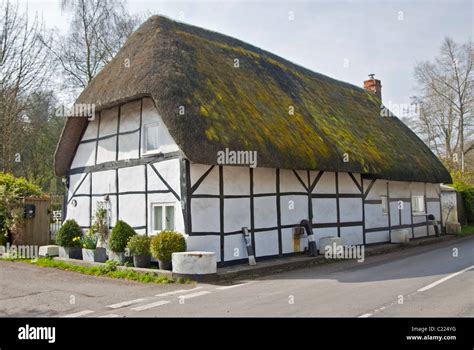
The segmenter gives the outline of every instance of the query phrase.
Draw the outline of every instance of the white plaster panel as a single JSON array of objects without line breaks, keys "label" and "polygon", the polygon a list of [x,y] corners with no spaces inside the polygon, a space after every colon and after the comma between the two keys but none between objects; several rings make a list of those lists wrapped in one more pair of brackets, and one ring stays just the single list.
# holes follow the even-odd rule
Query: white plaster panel
[{"label": "white plaster panel", "polygon": [[131,102],[127,103],[121,106],[120,121],[120,132],[125,132],[139,129],[140,123],[140,116],[141,100]]},{"label": "white plaster panel", "polygon": [[[386,185],[386,181],[382,180],[376,180],[367,196],[366,200],[380,200],[381,195],[382,196],[386,196],[387,192]],[[371,182],[371,180],[367,179],[368,180],[364,180],[364,191],[366,192]]]},{"label": "white plaster panel", "polygon": [[119,195],[119,219],[125,221],[131,226],[145,226],[145,194],[129,194],[127,195]]},{"label": "white plaster panel", "polygon": [[[360,194],[360,191],[348,173],[338,173],[339,191],[339,193]],[[360,175],[358,174],[353,174],[359,185],[360,185]]]},{"label": "white plaster panel", "polygon": [[86,143],[79,144],[75,155],[70,168],[74,168],[94,165],[95,161],[95,152],[96,142],[88,142]]},{"label": "white plaster panel", "polygon": [[366,233],[366,244],[368,244],[386,242],[390,241],[390,238],[389,231],[382,231],[378,232],[374,232]]},{"label": "white plaster panel", "polygon": [[67,215],[66,219],[73,219],[77,221],[80,226],[88,227],[90,223],[89,218],[89,207],[90,203],[89,201],[89,197],[78,197],[74,199],[77,201],[77,206],[75,207],[70,203],[68,204],[67,209]]},{"label": "white plaster panel", "polygon": [[220,237],[215,235],[210,235],[206,236],[187,236],[186,239],[187,247],[187,251],[201,251],[212,252],[216,253],[216,259],[218,262],[221,261],[220,254]]},{"label": "white plaster panel", "polygon": [[282,240],[282,253],[284,254],[288,253],[292,253],[294,252],[293,241],[293,231],[292,227],[287,229],[283,229],[281,230]]},{"label": "white plaster panel", "polygon": [[114,107],[109,109],[104,110],[101,112],[100,123],[99,137],[101,137],[115,134],[117,133],[118,115],[118,107]]},{"label": "white plaster panel", "polygon": [[139,153],[138,149],[139,145],[139,132],[134,132],[134,133],[122,135],[119,135],[119,151],[118,158],[119,160],[128,159],[139,159]]},{"label": "white plaster panel", "polygon": [[[82,173],[84,174],[75,174],[70,176],[69,184],[68,197],[69,200],[74,192],[75,190],[77,194],[89,194],[90,190],[90,174],[86,174]],[[82,182],[81,181],[84,177],[84,180],[80,186],[78,185]]]},{"label": "white plaster panel", "polygon": [[118,169],[119,183],[119,192],[141,191],[145,191],[145,173],[144,175],[145,170],[145,166],[135,166],[133,167],[122,168]]},{"label": "white plaster panel", "polygon": [[238,198],[234,199],[224,199],[224,231],[227,232],[240,231],[242,227],[246,227],[250,228],[250,200],[245,198]]},{"label": "white plaster panel", "polygon": [[[215,166],[212,170],[206,177],[193,194],[208,194],[219,195],[219,167]],[[209,165],[191,164],[191,184],[194,185],[199,179],[210,167]]]},{"label": "white plaster panel", "polygon": [[401,223],[399,219],[399,213],[398,206],[398,202],[392,201],[390,201],[390,214],[391,226],[393,226],[400,225]]},{"label": "white plaster panel", "polygon": [[393,198],[409,198],[410,196],[410,182],[397,182],[391,181],[389,184],[390,197]]},{"label": "white plaster panel", "polygon": [[219,199],[215,198],[194,198],[191,200],[192,222],[192,228],[193,232],[220,232],[220,224]]},{"label": "white plaster panel", "polygon": [[313,221],[316,223],[332,223],[337,222],[337,204],[336,199],[330,198],[312,198],[313,210]]},{"label": "white plaster panel", "polygon": [[440,185],[438,184],[427,183],[426,186],[427,194],[427,198],[439,198],[440,189]]},{"label": "white plaster panel", "polygon": [[276,169],[268,168],[258,168],[258,167],[254,169],[254,194],[261,193],[276,193]]},{"label": "white plaster panel", "polygon": [[337,228],[333,227],[335,228],[317,228],[313,229],[313,234],[314,234],[317,247],[319,250],[319,239],[325,237],[337,237]]},{"label": "white plaster panel", "polygon": [[439,202],[427,202],[427,212],[428,214],[432,214],[435,216],[436,220],[440,220],[440,206]]},{"label": "white plaster panel", "polygon": [[106,162],[115,161],[116,159],[116,136],[112,137],[101,140],[98,142],[97,159],[97,164],[103,163]]},{"label": "white plaster panel", "polygon": [[224,191],[224,195],[250,195],[250,172],[249,168],[243,167],[237,167],[223,166]]},{"label": "white plaster panel", "polygon": [[414,234],[415,238],[424,237],[428,236],[427,235],[426,226],[421,226],[419,227],[415,227],[414,230]]},{"label": "white plaster panel", "polygon": [[103,171],[92,173],[92,194],[116,193],[116,170],[106,170],[108,171]]},{"label": "white plaster panel", "polygon": [[304,219],[308,219],[308,197],[304,195],[289,195],[280,197],[281,224],[284,225],[294,224],[298,224]]},{"label": "white plaster panel", "polygon": [[[170,160],[154,163],[153,164],[155,168],[172,189],[181,197],[180,167],[180,163],[179,159],[172,159]],[[152,168],[148,168],[148,173],[152,175],[156,178],[155,181],[161,182],[157,175]]]},{"label": "white plaster panel", "polygon": [[254,220],[255,228],[262,228],[277,227],[277,219],[276,196],[271,196],[269,197],[254,197]]},{"label": "white plaster panel", "polygon": [[341,227],[340,230],[340,236],[344,245],[354,245],[363,244],[363,230],[362,226],[355,226],[353,227]]},{"label": "white plaster panel", "polygon": [[365,204],[365,222],[366,228],[371,228],[384,227],[388,226],[388,215],[382,213],[382,208],[381,204]]},{"label": "white plaster panel", "polygon": [[[280,192],[306,192],[306,190],[301,184],[292,170],[282,169],[280,171]],[[306,177],[302,177],[303,182],[305,183],[307,182]]]},{"label": "white plaster panel", "polygon": [[340,218],[341,222],[362,221],[362,198],[339,198],[340,210]]},{"label": "white plaster panel", "polygon": [[83,136],[82,135],[82,140],[86,140],[95,139],[97,138],[97,130],[99,122],[97,117],[96,119],[89,121],[86,129]]},{"label": "white plaster panel", "polygon": [[278,231],[265,231],[263,232],[255,232],[255,253],[257,257],[273,255],[277,255],[279,253],[278,248]]},{"label": "white plaster panel", "polygon": [[333,172],[324,172],[319,181],[315,187],[313,191],[313,193],[317,193],[334,194],[336,193],[335,180],[335,173]]},{"label": "white plaster panel", "polygon": [[234,234],[230,235],[226,235],[224,238],[224,260],[229,261],[243,259],[248,258],[246,247],[246,243],[242,234]]},{"label": "white plaster panel", "polygon": [[424,195],[424,183],[418,182],[412,182],[412,195]]},{"label": "white plaster panel", "polygon": [[[116,207],[117,209],[116,200],[116,196],[114,195],[110,195],[109,198],[109,202],[110,202],[109,206],[110,212],[109,210],[110,216],[110,226],[114,226],[116,222]],[[95,211],[97,210],[97,206],[98,202],[103,200],[103,198],[101,197],[93,197],[92,200],[92,214],[93,218],[92,219],[94,220]]]}]

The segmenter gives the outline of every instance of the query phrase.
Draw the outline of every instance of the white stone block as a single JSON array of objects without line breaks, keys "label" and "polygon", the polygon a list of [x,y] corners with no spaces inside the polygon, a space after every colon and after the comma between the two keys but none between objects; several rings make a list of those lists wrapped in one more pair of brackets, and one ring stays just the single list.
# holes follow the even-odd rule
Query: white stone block
[{"label": "white stone block", "polygon": [[59,246],[55,245],[48,245],[46,246],[40,246],[39,251],[39,256],[42,257],[54,257],[59,256]]},{"label": "white stone block", "polygon": [[195,275],[214,274],[217,272],[217,266],[216,255],[214,252],[192,251],[187,252],[172,253],[172,273]]},{"label": "white stone block", "polygon": [[409,231],[406,229],[396,229],[398,230],[393,230],[391,233],[391,243],[408,243],[409,241]]},{"label": "white stone block", "polygon": [[446,233],[449,234],[457,234],[461,233],[461,226],[459,222],[446,222]]},{"label": "white stone block", "polygon": [[329,236],[331,237],[321,237],[319,240],[318,248],[319,254],[325,254],[326,246],[330,246],[333,251],[334,243],[335,245],[336,250],[338,246],[342,246],[342,239],[339,237],[335,237]]}]

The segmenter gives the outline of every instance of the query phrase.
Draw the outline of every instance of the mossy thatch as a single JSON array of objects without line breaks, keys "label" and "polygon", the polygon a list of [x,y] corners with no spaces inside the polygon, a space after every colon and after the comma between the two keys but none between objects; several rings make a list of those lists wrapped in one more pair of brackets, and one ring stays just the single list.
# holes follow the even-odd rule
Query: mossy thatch
[{"label": "mossy thatch", "polygon": [[[230,37],[196,27],[172,21],[161,16],[153,16],[134,33],[112,62],[108,64],[81,94],[76,103],[95,103],[97,110],[141,96],[151,96],[169,131],[187,158],[196,163],[217,164],[217,152],[224,149],[258,151],[258,167],[338,171],[370,174],[375,177],[396,180],[434,182],[452,182],[449,173],[423,142],[396,117],[382,117],[380,112],[381,100],[363,89],[308,70],[265,51]],[[69,118],[56,154],[56,172],[61,175],[66,173],[85,124],[82,118]],[[185,114],[180,116],[179,107],[184,106]],[[345,162],[345,153],[349,161]]]}]

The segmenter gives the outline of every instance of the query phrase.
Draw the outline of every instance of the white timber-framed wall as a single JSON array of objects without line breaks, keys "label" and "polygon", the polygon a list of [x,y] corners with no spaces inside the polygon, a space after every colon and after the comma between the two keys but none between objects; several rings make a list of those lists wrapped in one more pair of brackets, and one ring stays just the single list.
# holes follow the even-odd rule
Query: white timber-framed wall
[{"label": "white timber-framed wall", "polygon": [[[435,234],[434,227],[428,225],[427,215],[432,213],[438,221],[441,217],[440,184],[393,181],[374,179],[364,175],[348,173],[196,164],[186,159],[168,131],[151,98],[144,97],[100,111],[95,119],[89,122],[78,146],[68,174],[67,220],[74,217],[82,228],[90,228],[97,204],[107,196],[110,204],[111,227],[120,219],[126,221],[140,234],[154,235],[154,205],[174,206],[174,230],[186,234],[188,250],[215,251],[220,264],[243,262],[248,259],[241,227],[248,227],[256,256],[261,259],[300,253],[308,247],[307,238],[294,239],[293,231],[305,218],[311,222],[316,241],[325,236],[338,236],[348,245],[372,244],[389,242],[392,230],[406,228],[410,230],[412,239]],[[150,152],[145,144],[144,131],[147,125],[157,126],[157,148]],[[423,213],[413,213],[412,199],[416,195],[424,209]],[[383,211],[384,203],[388,203],[387,211]]]}]

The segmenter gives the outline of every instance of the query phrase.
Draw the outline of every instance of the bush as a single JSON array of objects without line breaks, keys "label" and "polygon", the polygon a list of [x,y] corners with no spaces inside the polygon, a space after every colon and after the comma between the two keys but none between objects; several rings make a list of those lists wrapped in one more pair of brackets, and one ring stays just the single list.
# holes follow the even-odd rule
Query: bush
[{"label": "bush", "polygon": [[125,251],[128,241],[131,237],[136,235],[136,233],[130,225],[120,219],[116,224],[112,230],[108,241],[109,249],[116,253],[120,253]]},{"label": "bush", "polygon": [[135,235],[129,239],[127,246],[129,248],[130,252],[133,256],[147,256],[151,255],[150,250],[150,245],[151,241],[150,237],[142,235]]},{"label": "bush", "polygon": [[95,249],[97,248],[97,244],[98,238],[94,233],[92,229],[88,229],[86,233],[82,238],[81,242],[82,248],[87,249]]},{"label": "bush", "polygon": [[80,241],[82,235],[82,231],[79,225],[74,219],[70,219],[65,221],[60,228],[56,236],[56,243],[63,247],[73,247],[80,246],[81,242]]},{"label": "bush", "polygon": [[7,238],[6,235],[0,232],[0,246],[5,246],[7,242]]},{"label": "bush", "polygon": [[465,189],[461,191],[460,191],[462,198],[462,200],[464,215],[465,222],[462,224],[473,223],[474,223],[474,188],[470,187],[472,188]]},{"label": "bush", "polygon": [[171,261],[172,253],[177,252],[182,252],[186,251],[186,242],[184,236],[177,232],[168,230],[162,230],[159,234],[152,238],[151,243],[151,252],[154,257],[162,261]]}]

